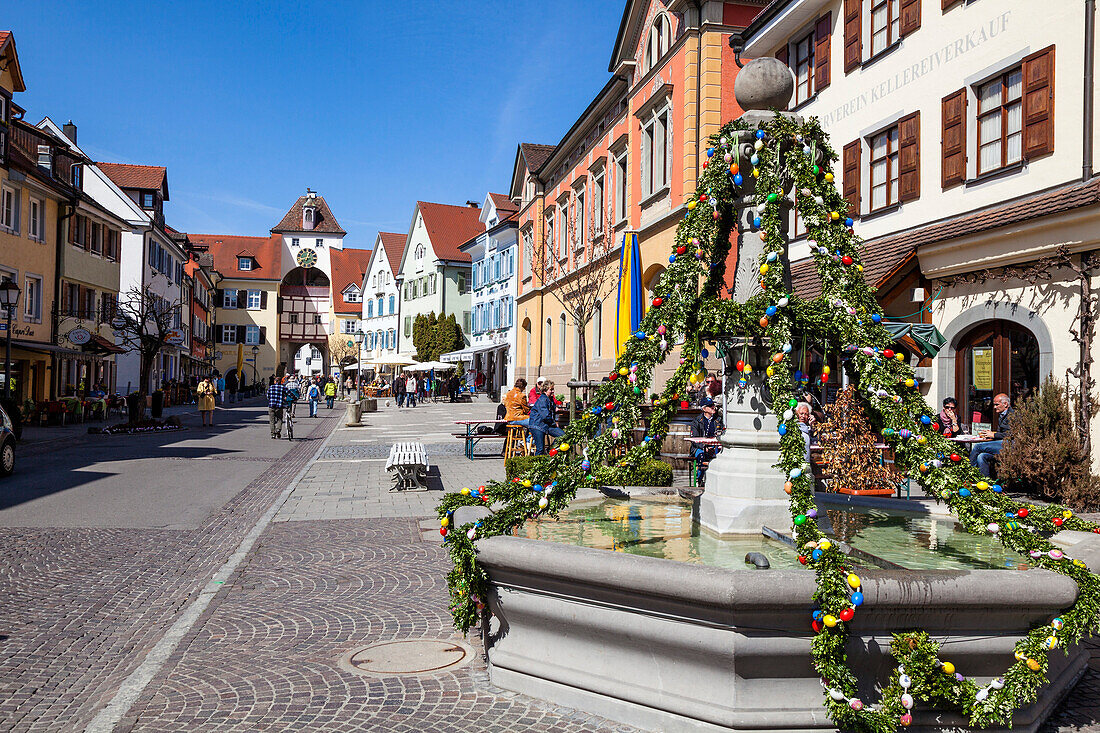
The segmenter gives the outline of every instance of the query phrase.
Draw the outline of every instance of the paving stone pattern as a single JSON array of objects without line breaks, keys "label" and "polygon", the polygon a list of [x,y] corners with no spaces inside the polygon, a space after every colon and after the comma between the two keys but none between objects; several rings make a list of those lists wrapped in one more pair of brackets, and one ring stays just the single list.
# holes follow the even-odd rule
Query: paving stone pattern
[{"label": "paving stone pattern", "polygon": [[116,529],[0,528],[0,730],[40,730],[69,731],[82,729],[111,698],[118,686],[137,666],[279,494],[314,455],[319,443],[339,421],[327,417],[303,440],[194,531]]}]

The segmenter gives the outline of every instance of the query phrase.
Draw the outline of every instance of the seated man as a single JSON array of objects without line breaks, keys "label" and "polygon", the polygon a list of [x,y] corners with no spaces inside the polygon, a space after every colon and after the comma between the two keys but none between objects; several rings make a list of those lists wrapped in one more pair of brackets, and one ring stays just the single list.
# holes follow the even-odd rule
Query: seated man
[{"label": "seated man", "polygon": [[991,477],[991,466],[993,459],[1001,452],[1003,441],[1007,437],[1008,427],[1008,418],[1011,412],[1010,401],[1007,395],[1002,393],[995,396],[993,402],[998,418],[997,430],[993,431],[982,431],[978,435],[984,442],[977,443],[971,448],[970,459],[971,463],[975,465],[983,476],[987,478]]},{"label": "seated man", "polygon": [[804,460],[806,464],[810,464],[810,450],[812,435],[812,430],[815,420],[811,410],[811,406],[806,402],[799,402],[795,408],[795,413],[798,420],[798,425],[803,437],[804,445]]},{"label": "seated man", "polygon": [[[717,415],[717,409],[713,400],[709,398],[702,398],[699,403],[702,413],[693,420],[690,427],[691,437],[717,438],[724,430],[721,417]],[[699,485],[703,484],[707,467],[716,454],[718,448],[709,446],[693,446],[693,456],[698,464],[697,474],[696,478]]]}]

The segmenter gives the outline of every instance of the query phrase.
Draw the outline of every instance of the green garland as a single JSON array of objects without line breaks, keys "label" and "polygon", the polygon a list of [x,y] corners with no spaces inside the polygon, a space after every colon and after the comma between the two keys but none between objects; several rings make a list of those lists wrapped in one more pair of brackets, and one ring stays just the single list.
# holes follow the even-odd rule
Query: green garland
[{"label": "green garland", "polygon": [[[910,366],[890,354],[891,336],[883,326],[874,293],[863,280],[858,239],[846,217],[847,204],[836,191],[830,169],[837,158],[815,118],[802,125],[782,116],[757,131],[755,166],[739,158],[736,133],[748,129],[738,121],[726,125],[710,139],[709,159],[676,236],[670,263],[636,334],[624,345],[611,379],[598,390],[595,406],[570,424],[548,460],[525,477],[446,494],[437,511],[454,566],[448,577],[455,626],[466,632],[482,614],[489,580],[478,563],[474,543],[478,537],[512,534],[527,520],[538,515],[556,516],[574,497],[578,487],[593,484],[591,468],[608,462],[615,473],[655,456],[688,384],[698,378],[704,341],[737,334],[773,350],[765,375],[780,422],[780,468],[790,479],[787,484],[800,561],[815,570],[817,582],[812,661],[822,679],[829,716],[840,728],[888,732],[911,722],[909,711],[916,700],[960,709],[976,728],[1008,723],[1014,710],[1033,701],[1045,677],[1049,649],[1069,646],[1100,629],[1100,581],[1082,562],[1065,557],[1045,536],[1060,528],[1100,532],[1100,528],[1062,507],[1020,505],[986,482],[935,428],[935,414],[917,391]],[[953,664],[938,657],[939,646],[922,632],[895,633],[891,651],[898,664],[874,706],[855,698],[856,681],[845,656],[849,622],[858,617],[862,586],[843,554],[820,532],[802,438],[791,410],[795,396],[792,367],[797,337],[811,334],[844,356],[853,381],[864,391],[872,424],[894,447],[899,468],[916,477],[930,494],[947,503],[960,522],[974,534],[994,533],[1006,547],[1031,557],[1033,563],[1072,578],[1080,589],[1075,604],[1052,623],[1037,627],[1016,644],[1016,660],[1002,677],[983,687],[955,673]],[[742,305],[720,298],[735,220],[736,176],[757,176],[756,201],[764,250],[760,264],[761,293]],[[793,182],[796,211],[805,223],[824,293],[810,302],[784,292],[781,210],[785,182]],[[680,364],[654,401],[645,438],[617,458],[614,450],[628,446],[655,369],[681,338]],[[464,506],[487,506],[491,512],[479,521],[453,527],[454,510]]]}]

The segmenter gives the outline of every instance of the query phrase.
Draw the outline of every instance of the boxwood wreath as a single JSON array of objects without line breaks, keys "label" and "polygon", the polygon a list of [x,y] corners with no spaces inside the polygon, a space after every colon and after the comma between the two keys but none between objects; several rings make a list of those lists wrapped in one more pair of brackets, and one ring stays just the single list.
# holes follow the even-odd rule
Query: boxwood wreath
[{"label": "boxwood wreath", "polygon": [[[1047,539],[1058,529],[1100,531],[1064,507],[1018,504],[985,480],[937,429],[936,414],[921,397],[908,364],[895,354],[872,289],[863,281],[859,239],[833,182],[831,167],[837,158],[815,118],[803,124],[781,117],[750,133],[756,138],[751,160],[741,160],[736,132],[749,129],[741,121],[730,122],[711,138],[697,192],[689,198],[665,272],[636,334],[630,339],[591,408],[568,426],[548,461],[535,466],[526,476],[447,494],[438,507],[441,530],[455,566],[448,576],[455,627],[466,632],[484,612],[488,578],[478,563],[474,542],[478,537],[511,534],[527,520],[541,515],[554,516],[569,504],[579,486],[592,486],[594,465],[626,473],[655,456],[688,384],[699,379],[706,342],[734,334],[771,352],[764,371],[738,361],[742,381],[765,378],[779,422],[781,459],[776,468],[785,474],[800,561],[816,572],[811,660],[821,677],[828,716],[841,728],[884,732],[910,725],[915,702],[959,709],[975,728],[1009,724],[1014,710],[1035,700],[1048,668],[1047,654],[1100,630],[1100,583],[1083,562],[1067,557]],[[845,652],[849,624],[857,624],[864,599],[860,580],[847,559],[818,529],[809,468],[803,464],[803,441],[792,411],[802,374],[796,373],[797,340],[807,338],[839,356],[853,383],[859,386],[871,424],[895,450],[898,467],[949,508],[970,533],[995,534],[1004,546],[1029,557],[1033,564],[1073,578],[1079,590],[1075,605],[1019,640],[1002,676],[982,686],[967,678],[939,653],[939,644],[919,629],[896,632],[890,650],[897,663],[876,703],[861,701]],[[754,229],[765,245],[759,266],[761,292],[742,304],[719,298],[737,215],[733,203],[748,175],[757,177]],[[812,301],[784,291],[780,205],[784,204],[784,183],[793,184],[794,206],[805,225],[824,293]],[[644,440],[615,458],[611,449],[628,443],[657,366],[681,338],[679,365],[661,393],[652,397],[652,411]],[[477,521],[453,527],[455,509],[465,506],[488,506],[489,514]]]}]

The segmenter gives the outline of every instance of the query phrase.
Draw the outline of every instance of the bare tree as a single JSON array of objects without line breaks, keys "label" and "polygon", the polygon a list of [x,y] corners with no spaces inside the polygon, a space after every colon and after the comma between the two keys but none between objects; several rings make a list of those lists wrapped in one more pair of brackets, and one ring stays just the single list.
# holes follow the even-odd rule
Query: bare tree
[{"label": "bare tree", "polygon": [[115,329],[121,336],[123,345],[139,354],[140,362],[139,388],[143,394],[149,394],[153,367],[157,356],[168,343],[173,331],[177,329],[182,310],[181,302],[167,300],[146,289],[132,286],[119,301],[116,312],[111,321]]},{"label": "bare tree", "polygon": [[533,241],[528,254],[534,283],[557,301],[575,324],[578,332],[578,374],[581,381],[588,380],[587,363],[586,329],[596,313],[596,306],[602,303],[612,291],[617,280],[617,272],[612,265],[614,232],[611,226],[613,207],[610,196],[605,196],[607,207],[598,223],[593,219],[589,237],[585,240],[578,230],[576,197],[573,193],[572,203],[567,210],[566,230],[558,235],[567,238],[562,252],[556,251],[556,246],[544,223],[541,245],[535,248]]},{"label": "bare tree", "polygon": [[344,367],[358,360],[359,354],[359,348],[355,343],[352,334],[338,333],[331,336],[329,340],[329,348],[330,364],[336,366],[341,370],[341,375]]}]

